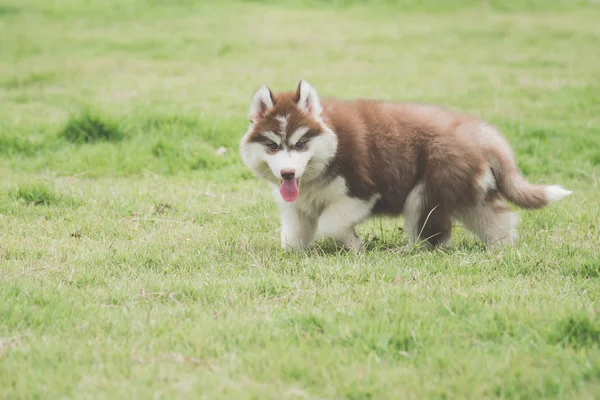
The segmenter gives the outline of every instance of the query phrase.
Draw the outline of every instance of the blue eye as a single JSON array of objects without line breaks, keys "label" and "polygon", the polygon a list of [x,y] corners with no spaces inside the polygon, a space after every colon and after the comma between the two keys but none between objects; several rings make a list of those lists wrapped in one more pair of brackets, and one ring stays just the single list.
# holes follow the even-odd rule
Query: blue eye
[{"label": "blue eye", "polygon": [[304,148],[306,143],[305,141],[300,141],[296,143],[295,148],[299,150]]},{"label": "blue eye", "polygon": [[268,143],[268,148],[272,151],[277,151],[279,146],[278,145],[278,144],[273,142],[269,144]]}]

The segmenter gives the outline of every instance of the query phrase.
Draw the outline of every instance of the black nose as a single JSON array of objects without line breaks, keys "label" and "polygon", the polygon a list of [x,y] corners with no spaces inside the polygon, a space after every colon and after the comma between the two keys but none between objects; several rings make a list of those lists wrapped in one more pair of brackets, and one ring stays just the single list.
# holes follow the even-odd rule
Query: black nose
[{"label": "black nose", "polygon": [[284,180],[292,180],[295,176],[295,171],[292,169],[284,169],[281,171],[281,175]]}]

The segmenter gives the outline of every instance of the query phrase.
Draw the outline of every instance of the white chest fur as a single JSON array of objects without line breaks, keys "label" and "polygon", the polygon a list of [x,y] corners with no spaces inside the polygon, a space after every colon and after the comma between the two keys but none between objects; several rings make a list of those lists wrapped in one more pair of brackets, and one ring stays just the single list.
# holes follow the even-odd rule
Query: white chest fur
[{"label": "white chest fur", "polygon": [[279,186],[272,185],[274,195],[276,200],[282,208],[292,208],[298,212],[308,217],[317,218],[330,205],[339,201],[344,198],[348,198],[347,191],[347,186],[345,181],[342,177],[338,177],[327,183],[314,183],[307,185],[300,185],[300,192],[298,198],[292,203],[286,203],[282,198],[279,192]]}]

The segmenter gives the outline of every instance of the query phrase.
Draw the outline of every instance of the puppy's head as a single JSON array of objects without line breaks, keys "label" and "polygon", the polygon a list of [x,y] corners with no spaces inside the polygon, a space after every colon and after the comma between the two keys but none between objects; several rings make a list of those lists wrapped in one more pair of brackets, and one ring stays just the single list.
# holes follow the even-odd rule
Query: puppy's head
[{"label": "puppy's head", "polygon": [[320,177],[335,155],[337,147],[337,137],[325,124],[321,118],[322,106],[316,90],[306,81],[300,81],[295,92],[286,92],[274,95],[266,85],[259,88],[252,98],[249,114],[250,125],[248,131],[241,141],[241,154],[243,162],[260,178],[265,179],[279,185],[282,199],[291,203],[298,197],[301,183],[308,183]]}]

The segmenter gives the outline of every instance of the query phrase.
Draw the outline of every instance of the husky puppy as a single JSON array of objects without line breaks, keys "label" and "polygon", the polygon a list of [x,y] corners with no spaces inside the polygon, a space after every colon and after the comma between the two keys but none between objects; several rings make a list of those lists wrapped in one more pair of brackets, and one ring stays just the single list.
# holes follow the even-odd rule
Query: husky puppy
[{"label": "husky puppy", "polygon": [[511,147],[505,138],[492,126],[473,116],[458,114],[436,106],[398,103],[362,99],[350,100],[320,99],[315,88],[302,79],[295,91],[273,94],[267,86],[261,86],[252,98],[249,113],[250,126],[241,141],[241,154],[244,164],[260,178],[269,182],[281,209],[281,243],[284,248],[305,248],[313,242],[317,234],[333,238],[348,249],[358,250],[363,243],[355,232],[355,226],[371,216],[397,216],[404,213],[404,225],[411,245],[424,243],[432,246],[449,245],[453,220],[458,220],[487,245],[512,244],[516,238],[517,215],[506,205],[505,200],[525,209],[541,208],[572,193],[559,186],[533,185],[524,179],[517,168]]}]

